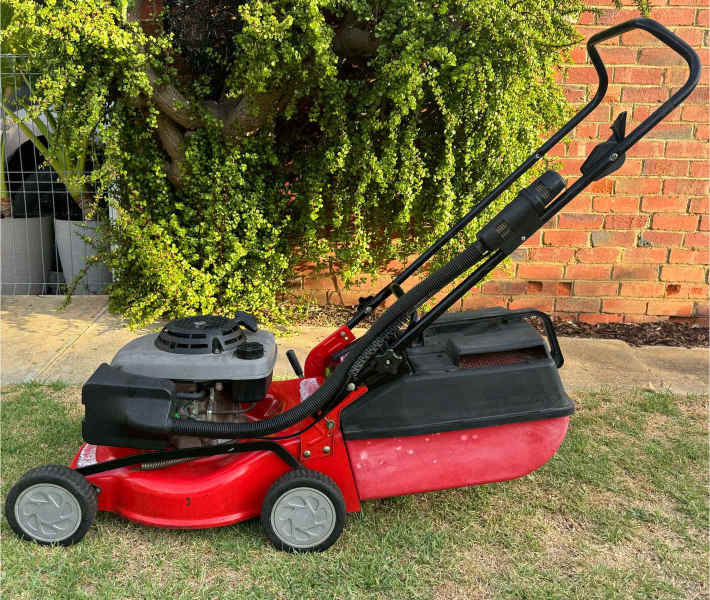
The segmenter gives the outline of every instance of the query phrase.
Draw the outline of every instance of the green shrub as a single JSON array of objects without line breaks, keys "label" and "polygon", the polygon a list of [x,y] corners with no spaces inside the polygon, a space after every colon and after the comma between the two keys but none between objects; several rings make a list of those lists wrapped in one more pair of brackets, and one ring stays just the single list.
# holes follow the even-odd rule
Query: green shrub
[{"label": "green shrub", "polygon": [[[117,208],[117,217],[104,236],[99,256],[114,270],[115,282],[110,288],[111,306],[137,325],[159,318],[202,312],[230,313],[239,307],[273,319],[282,314],[281,301],[295,265],[306,261],[332,265],[346,282],[427,246],[538,146],[541,134],[561,123],[567,108],[554,74],[568,47],[580,40],[573,27],[583,1],[540,0],[455,2],[287,0],[237,2],[216,18],[208,0],[188,5],[172,0],[167,15],[155,21],[153,35],[145,35],[135,21],[142,5],[115,5],[106,0],[10,0],[16,18],[5,35],[30,50],[28,67],[42,74],[32,99],[37,112],[54,107],[87,138],[87,128],[101,141],[104,163],[92,175]],[[191,22],[202,25],[210,43],[189,36]],[[470,240],[474,230],[449,247],[449,254]],[[63,151],[78,152],[77,140],[67,139]]]}]

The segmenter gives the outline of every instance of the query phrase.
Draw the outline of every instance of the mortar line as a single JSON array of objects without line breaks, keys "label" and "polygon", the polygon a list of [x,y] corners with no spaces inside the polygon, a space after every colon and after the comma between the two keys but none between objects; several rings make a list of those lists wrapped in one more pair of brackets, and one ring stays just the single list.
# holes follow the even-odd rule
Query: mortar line
[{"label": "mortar line", "polygon": [[108,302],[96,315],[88,325],[73,339],[68,342],[58,351],[54,355],[34,376],[29,375],[25,378],[25,382],[28,382],[34,379],[39,379],[63,357],[70,348],[74,346],[76,342],[88,332],[108,310]]}]

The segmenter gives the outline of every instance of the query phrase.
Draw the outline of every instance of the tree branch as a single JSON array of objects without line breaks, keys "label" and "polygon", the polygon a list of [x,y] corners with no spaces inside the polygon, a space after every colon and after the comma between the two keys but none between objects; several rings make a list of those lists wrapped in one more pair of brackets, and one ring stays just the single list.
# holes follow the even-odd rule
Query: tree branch
[{"label": "tree branch", "polygon": [[267,118],[283,108],[288,98],[279,91],[258,93],[253,96],[244,96],[239,101],[227,100],[219,104],[224,125],[224,137],[232,137],[242,135],[249,135],[261,127]]},{"label": "tree branch", "polygon": [[183,163],[185,158],[184,143],[184,136],[169,118],[161,114],[157,116],[158,124],[157,133],[162,146],[171,159],[168,163],[166,169],[169,180],[175,185],[179,187],[183,171]]}]

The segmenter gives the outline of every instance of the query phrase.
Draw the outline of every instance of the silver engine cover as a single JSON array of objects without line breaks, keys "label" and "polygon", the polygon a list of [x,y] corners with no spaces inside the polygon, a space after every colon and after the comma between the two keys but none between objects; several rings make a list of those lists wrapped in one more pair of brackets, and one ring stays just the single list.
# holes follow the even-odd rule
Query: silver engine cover
[{"label": "silver engine cover", "polygon": [[230,350],[219,353],[199,354],[177,354],[160,349],[156,346],[157,332],[137,338],[120,349],[110,364],[132,374],[181,381],[229,381],[265,379],[272,374],[277,354],[277,348],[273,333],[261,329],[255,332],[243,331],[246,342],[260,342],[264,350],[262,358],[244,359],[238,357],[235,351]]}]

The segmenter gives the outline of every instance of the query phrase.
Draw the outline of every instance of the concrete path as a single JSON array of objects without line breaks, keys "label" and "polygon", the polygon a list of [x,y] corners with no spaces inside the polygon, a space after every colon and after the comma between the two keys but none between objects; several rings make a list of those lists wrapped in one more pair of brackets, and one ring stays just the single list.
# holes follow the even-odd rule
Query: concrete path
[{"label": "concrete path", "polygon": [[[0,321],[1,380],[3,385],[33,380],[59,380],[78,385],[82,384],[101,362],[109,362],[121,346],[147,331],[132,332],[125,328],[120,319],[107,311],[107,298],[103,296],[76,296],[66,310],[57,311],[64,297],[15,296],[2,298]],[[708,350],[702,348],[648,347],[634,348],[621,341],[573,338],[561,338],[560,342],[566,362],[560,373],[567,391],[594,390],[607,386],[627,388],[638,387],[660,390],[669,388],[678,393],[708,393]],[[292,371],[285,356],[285,349],[294,348],[302,363],[311,347],[332,331],[328,327],[301,327],[297,335],[279,337],[277,341],[280,349],[275,372],[276,378],[292,377]]]}]

